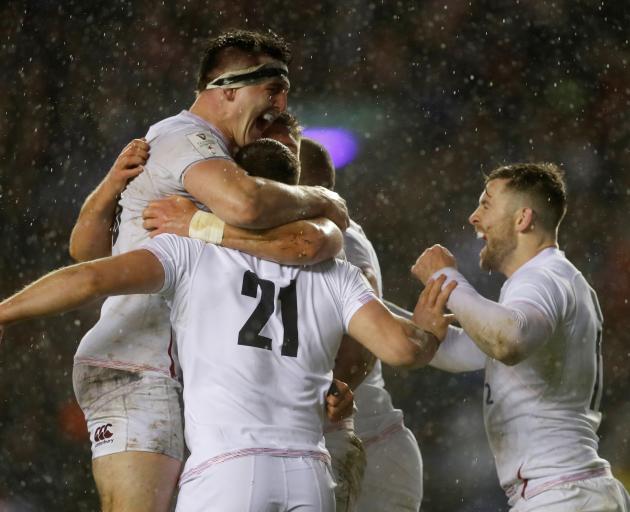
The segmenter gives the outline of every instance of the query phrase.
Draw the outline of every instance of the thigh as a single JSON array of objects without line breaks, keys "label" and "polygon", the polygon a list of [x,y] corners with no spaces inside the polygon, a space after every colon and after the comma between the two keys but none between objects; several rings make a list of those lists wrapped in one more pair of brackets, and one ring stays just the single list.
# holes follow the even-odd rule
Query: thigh
[{"label": "thigh", "polygon": [[422,460],[415,436],[409,429],[404,428],[384,439],[373,443],[365,442],[367,464],[358,506],[359,512],[396,511],[412,511],[417,512],[420,507],[423,492],[422,473]]},{"label": "thigh", "polygon": [[181,469],[183,454],[183,426],[179,384],[170,378],[80,365],[74,368],[73,382],[77,399],[85,415],[92,447],[94,477],[104,511],[147,510],[170,510],[170,503]]},{"label": "thigh", "polygon": [[321,460],[309,458],[283,458],[283,471],[285,476],[287,496],[286,512],[335,512],[335,486],[330,467],[327,463]]},{"label": "thigh", "polygon": [[332,459],[332,470],[336,485],[335,490],[336,512],[353,512],[357,510],[357,503],[366,466],[366,457],[364,448],[359,438],[353,432],[343,429],[325,434],[325,442]]},{"label": "thigh", "polygon": [[84,413],[90,438],[93,458],[130,451],[143,451],[165,455],[182,461],[184,446],[181,395],[181,387],[179,383],[170,378],[157,375],[136,373],[112,369],[78,365],[73,370],[73,381],[76,398]]},{"label": "thigh", "polygon": [[102,512],[167,512],[171,510],[173,496],[182,466],[181,461],[166,455],[156,453],[133,451],[128,451],[103,456],[92,460],[93,474],[101,502]]},{"label": "thigh", "polygon": [[334,512],[334,483],[326,463],[308,458],[273,457],[262,455],[251,455],[237,458],[216,464],[207,469],[194,479],[188,480],[181,486],[177,501],[177,512]]}]

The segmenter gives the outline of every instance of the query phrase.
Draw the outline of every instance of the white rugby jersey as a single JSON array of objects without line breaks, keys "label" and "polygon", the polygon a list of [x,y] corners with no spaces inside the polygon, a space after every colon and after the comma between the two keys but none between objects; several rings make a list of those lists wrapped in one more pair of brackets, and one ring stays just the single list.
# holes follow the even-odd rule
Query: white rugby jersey
[{"label": "white rugby jersey", "polygon": [[325,415],[325,395],[332,381],[332,369],[341,339],[356,311],[376,297],[358,269],[346,262],[332,260],[310,267],[283,266],[236,251],[173,235],[161,235],[143,245],[159,258],[165,269],[165,281],[162,293],[171,305],[171,321],[176,335],[178,352],[184,379],[185,436],[192,456],[187,460],[182,482],[212,464],[235,456],[256,453],[296,456],[327,456],[323,443],[323,423]]},{"label": "white rugby jersey", "polygon": [[[148,238],[148,233],[142,226],[142,212],[150,201],[175,194],[192,198],[184,189],[183,176],[192,165],[202,160],[215,159],[231,159],[227,143],[219,131],[206,121],[187,111],[183,111],[178,115],[165,119],[150,127],[146,137],[151,146],[149,158],[142,173],[128,184],[119,201],[118,235],[111,253],[115,255],[135,249]],[[154,371],[173,376],[175,371],[171,351],[171,330],[169,320],[169,309],[160,295],[127,295],[108,298],[103,305],[100,319],[82,340],[75,355],[75,362],[133,371]],[[196,202],[198,207],[206,208]]]},{"label": "white rugby jersey", "polygon": [[[354,419],[355,433],[362,438],[370,438],[377,435],[387,428],[397,424],[401,424],[403,417],[402,411],[393,407],[391,396],[385,389],[385,384],[382,374],[381,360],[377,360],[374,367],[354,393],[355,403],[358,409]],[[347,259],[351,263],[361,269],[370,269],[377,279],[379,298],[382,297],[382,281],[381,270],[375,250],[360,225],[352,220],[344,235],[344,247]]]},{"label": "white rugby jersey", "polygon": [[[547,248],[520,268],[503,284],[499,303],[509,309],[518,311],[533,307],[546,320],[550,334],[527,358],[512,367],[487,357],[485,368],[484,420],[489,441],[495,459],[500,483],[505,490],[514,485],[538,479],[538,484],[587,470],[608,467],[608,463],[597,455],[598,439],[596,432],[600,422],[599,404],[602,394],[602,364],[601,351],[602,317],[596,295],[583,276],[557,248]],[[459,284],[450,297],[448,307],[458,316],[465,313],[472,289],[463,276],[453,269],[444,269],[439,272],[457,280]],[[485,314],[475,313],[479,328],[485,324],[490,329],[500,321],[488,300]],[[454,343],[475,343],[460,330],[459,335],[450,339]],[[477,305],[484,301],[478,294],[474,298]]]}]

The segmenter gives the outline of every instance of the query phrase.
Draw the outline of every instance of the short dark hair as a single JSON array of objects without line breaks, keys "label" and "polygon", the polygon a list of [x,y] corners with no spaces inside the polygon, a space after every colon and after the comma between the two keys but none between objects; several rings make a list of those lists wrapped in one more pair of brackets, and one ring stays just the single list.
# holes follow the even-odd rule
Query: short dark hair
[{"label": "short dark hair", "polygon": [[567,200],[566,185],[563,172],[556,164],[543,162],[541,163],[518,163],[499,167],[485,177],[486,183],[495,179],[505,179],[509,180],[506,186],[507,189],[528,195],[533,201],[533,208],[537,214],[538,221],[546,228],[550,230],[556,230],[563,218],[567,208]]},{"label": "short dark hair", "polygon": [[217,71],[225,65],[228,58],[232,58],[239,53],[254,56],[267,55],[288,65],[291,59],[291,49],[289,45],[282,37],[271,31],[265,32],[258,32],[238,29],[225,32],[207,42],[206,48],[199,68],[196,89],[199,93],[205,89],[208,83],[218,75]]},{"label": "short dark hair", "polygon": [[275,119],[273,124],[277,124],[286,127],[290,135],[294,137],[298,141],[302,138],[302,128],[299,123],[296,117],[286,111],[284,111]]},{"label": "short dark hair", "polygon": [[301,141],[300,148],[300,156],[301,174],[300,185],[321,186],[333,190],[335,185],[335,169],[334,164],[330,155],[326,148],[318,142],[312,139],[304,137]]},{"label": "short dark hair", "polygon": [[263,138],[255,141],[242,147],[235,155],[235,161],[239,165],[251,175],[276,181],[290,185],[295,185],[298,183],[300,174],[300,165],[296,156],[283,144],[273,139]]}]

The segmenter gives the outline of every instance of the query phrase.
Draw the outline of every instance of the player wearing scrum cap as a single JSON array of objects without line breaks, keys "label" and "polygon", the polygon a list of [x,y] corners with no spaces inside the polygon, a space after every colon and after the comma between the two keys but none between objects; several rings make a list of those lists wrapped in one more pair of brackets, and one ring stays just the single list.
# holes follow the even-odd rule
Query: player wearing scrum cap
[{"label": "player wearing scrum cap", "polygon": [[[109,255],[107,235],[116,204],[121,208],[113,255],[134,249],[148,237],[142,225],[142,211],[150,200],[172,194],[184,194],[219,216],[211,229],[214,237],[221,237],[223,220],[242,227],[271,228],[297,219],[324,216],[345,228],[347,221],[346,206],[341,198],[322,189],[286,185],[250,176],[234,162],[231,155],[236,148],[257,139],[275,117],[285,110],[289,85],[287,70],[290,53],[285,41],[271,33],[232,31],[211,40],[203,56],[197,83],[197,97],[190,109],[153,125],[145,137],[151,144],[151,154],[143,141],[135,141],[125,152],[124,171],[108,175],[84,204],[71,238],[71,254],[80,261]],[[94,476],[104,510],[167,511],[180,469],[183,449],[178,375],[167,305],[158,295],[130,296],[106,299],[99,321],[84,337],[76,353],[73,380],[78,401],[85,414],[92,443]],[[332,231],[330,222],[319,233]],[[148,157],[142,173],[139,165]],[[327,254],[318,254],[316,259],[326,258]],[[122,192],[118,204],[115,197]],[[127,178],[136,177],[127,185]]]},{"label": "player wearing scrum cap", "polygon": [[[331,382],[334,359],[344,331],[391,365],[424,366],[437,350],[438,339],[444,336],[449,321],[440,313],[418,317],[419,326],[392,315],[375,296],[358,269],[345,262],[332,259],[315,266],[285,266],[214,245],[172,235],[162,235],[129,252],[55,271],[0,304],[0,337],[6,324],[72,309],[91,300],[116,293],[158,293],[168,300],[183,370],[186,438],[191,452],[181,479],[177,510],[188,512],[212,510],[250,512],[303,510],[307,512],[331,512],[335,510],[333,490],[323,439],[324,396]],[[297,173],[298,163],[288,150],[275,141],[259,141],[247,147],[244,161],[281,149],[280,156],[295,162],[290,168]],[[421,300],[444,304],[453,286],[434,297],[421,296]],[[432,335],[420,328],[429,327]]]},{"label": "player wearing scrum cap", "polygon": [[486,244],[480,254],[480,265],[484,270],[500,272],[507,277],[498,303],[481,297],[456,269],[456,260],[448,250],[438,245],[426,250],[411,270],[424,283],[435,287],[434,279],[440,275],[458,283],[447,304],[463,328],[449,327],[448,334],[431,365],[449,371],[485,370],[484,421],[501,485],[507,495],[511,512],[572,512],[576,511],[623,512],[630,510],[630,498],[620,482],[613,478],[609,463],[598,456],[596,431],[601,420],[600,405],[602,394],[602,316],[596,295],[583,276],[558,248],[557,231],[566,210],[566,193],[563,175],[558,167],[550,163],[504,165],[488,175],[477,207],[468,220]]}]

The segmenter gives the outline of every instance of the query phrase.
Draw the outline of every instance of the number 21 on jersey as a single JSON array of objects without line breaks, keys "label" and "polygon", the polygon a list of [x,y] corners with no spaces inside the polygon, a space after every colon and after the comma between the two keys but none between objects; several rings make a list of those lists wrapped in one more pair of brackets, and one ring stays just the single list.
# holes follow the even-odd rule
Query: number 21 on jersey
[{"label": "number 21 on jersey", "polygon": [[[243,275],[241,294],[256,299],[259,287],[261,291],[260,301],[239,332],[237,344],[269,350],[272,350],[272,339],[259,334],[266,324],[276,308],[275,299],[275,282],[259,278],[255,273],[248,270]],[[284,331],[281,352],[282,356],[297,357],[298,345],[296,279],[290,281],[288,286],[279,289],[278,299]]]}]

